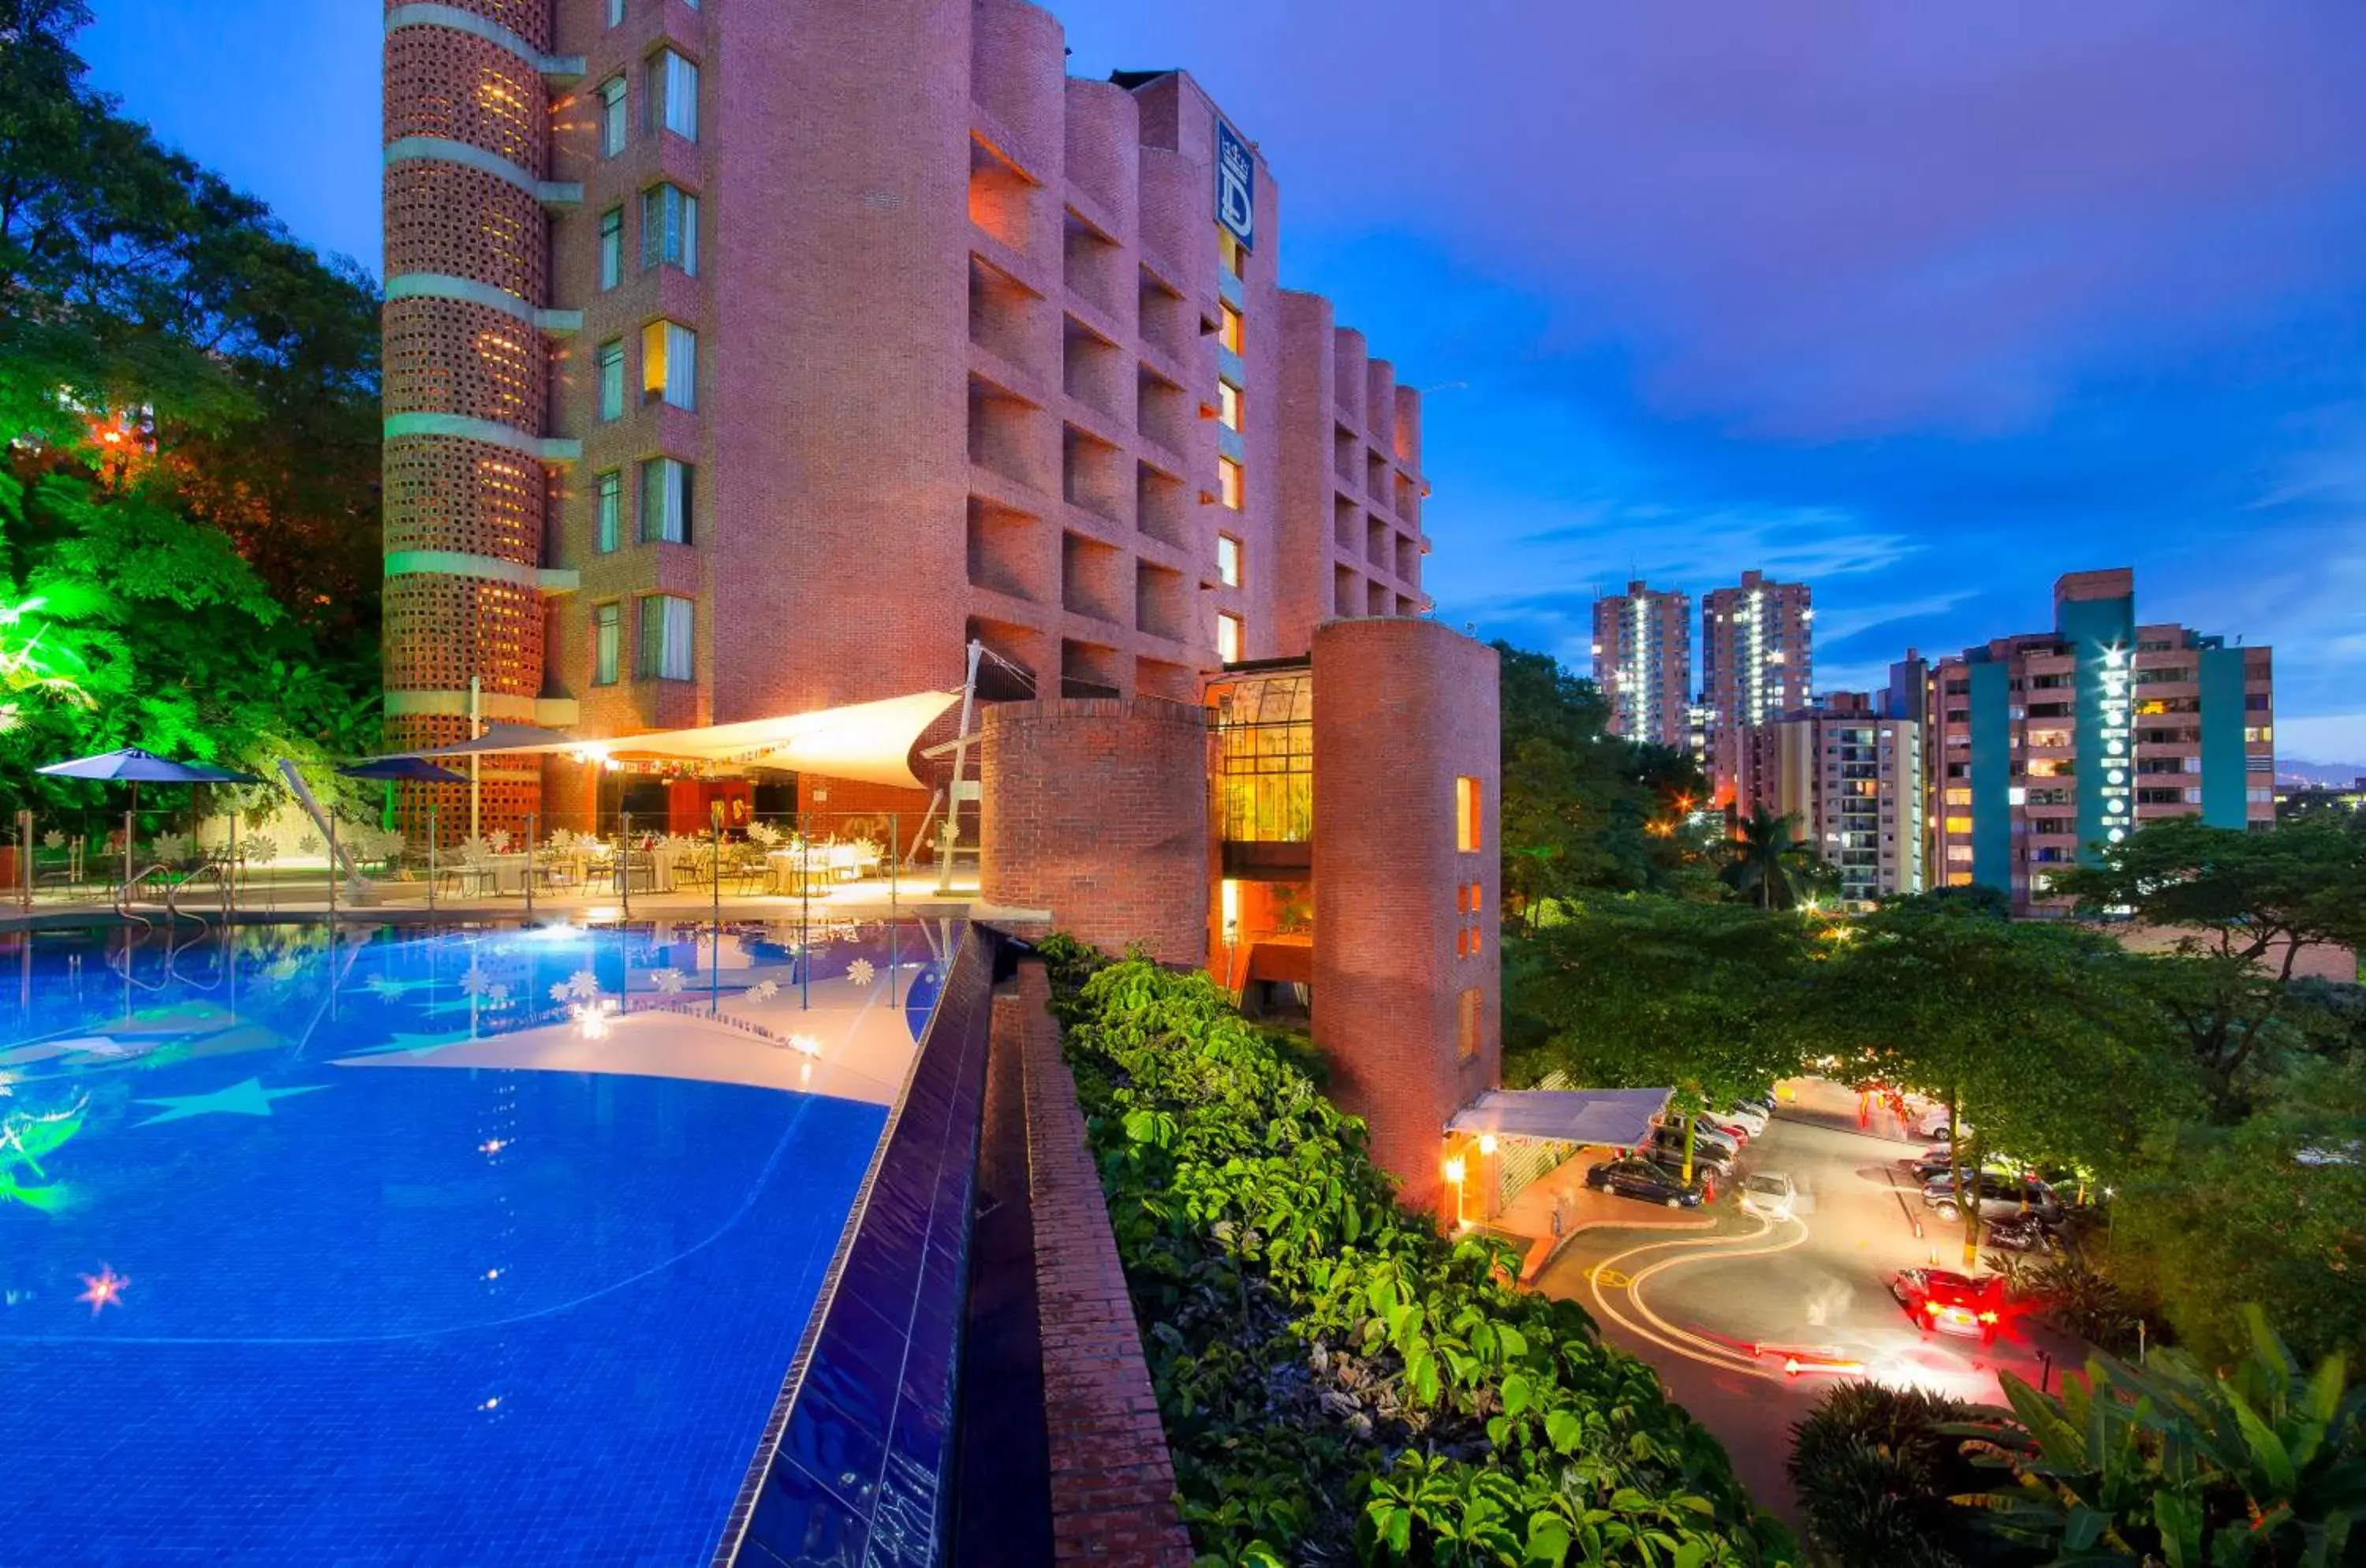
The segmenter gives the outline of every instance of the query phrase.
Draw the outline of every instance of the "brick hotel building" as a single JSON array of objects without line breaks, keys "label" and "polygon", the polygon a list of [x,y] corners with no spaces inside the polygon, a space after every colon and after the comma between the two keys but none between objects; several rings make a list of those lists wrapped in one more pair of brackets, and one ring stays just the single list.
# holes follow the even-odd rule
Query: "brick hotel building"
[{"label": "brick hotel building", "polygon": [[2054,630],[2003,637],[1934,662],[1928,677],[1933,881],[1945,886],[1982,885],[2008,894],[2019,914],[2059,913],[2063,901],[2049,896],[2050,877],[2150,819],[2197,813],[2214,826],[2262,829],[2273,825],[2272,660],[2269,648],[2232,646],[2179,625],[2139,623],[2131,570],[2067,573],[2056,582]]},{"label": "brick hotel building", "polygon": [[[1494,658],[1425,619],[1420,400],[1321,298],[1280,287],[1279,189],[1255,142],[1181,70],[1071,79],[1058,21],[1022,0],[394,0],[385,11],[385,665],[389,741],[405,749],[461,742],[479,720],[530,724],[586,743],[803,714],[961,685],[973,642],[1003,684],[979,722],[982,897],[1176,963],[1256,966],[1223,948],[1226,908],[1312,911],[1263,956],[1264,978],[1311,988],[1314,1032],[1415,1202],[1435,1195],[1446,1115],[1495,1076]],[[481,757],[484,827],[587,822],[613,806],[617,775],[563,752]],[[799,805],[921,814],[930,794],[799,773]],[[1211,760],[1262,748],[1301,796],[1236,843],[1240,797],[1276,790]],[[1223,668],[1300,671],[1294,722],[1266,729]]]}]

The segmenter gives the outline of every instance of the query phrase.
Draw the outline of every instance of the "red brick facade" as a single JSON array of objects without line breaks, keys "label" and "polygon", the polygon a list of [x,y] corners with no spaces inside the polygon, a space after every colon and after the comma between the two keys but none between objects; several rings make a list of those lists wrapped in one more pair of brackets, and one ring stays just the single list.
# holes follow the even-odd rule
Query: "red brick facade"
[{"label": "red brick facade", "polygon": [[[1498,658],[1492,649],[1426,619],[1395,618],[1330,622],[1313,635],[1314,879],[1313,1036],[1332,1066],[1331,1093],[1346,1109],[1368,1119],[1375,1159],[1401,1179],[1407,1201],[1418,1208],[1440,1203],[1444,1125],[1455,1110],[1500,1080],[1499,860],[1500,739]],[[1476,780],[1476,838],[1467,850],[1458,843],[1458,779]]]},{"label": "red brick facade", "polygon": [[1018,1039],[1022,1052],[1030,1200],[1033,1225],[1055,1563],[1097,1562],[1118,1568],[1182,1568],[1193,1560],[1189,1537],[1180,1522],[1171,1461],[1101,1188],[1089,1149],[1071,1074],[1061,1054],[1057,1026],[1048,1013],[1049,987],[1040,963],[1022,964],[1016,994],[996,998],[994,1027],[998,1037]]},{"label": "red brick facade", "polygon": [[1207,962],[1208,731],[1200,708],[1149,698],[1052,700],[998,705],[985,710],[981,754],[984,803],[981,891],[986,903],[1006,908],[1051,910],[1057,927],[1116,953],[1138,942],[1159,963],[1196,966]]}]

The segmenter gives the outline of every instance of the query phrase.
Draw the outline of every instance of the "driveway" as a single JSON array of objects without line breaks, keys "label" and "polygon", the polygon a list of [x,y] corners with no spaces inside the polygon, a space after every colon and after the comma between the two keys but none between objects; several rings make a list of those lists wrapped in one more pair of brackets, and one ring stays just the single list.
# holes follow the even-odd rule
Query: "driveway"
[{"label": "driveway", "polygon": [[[1653,1364],[1676,1399],[1724,1442],[1752,1495],[1796,1526],[1796,1504],[1784,1472],[1790,1429],[1834,1378],[1866,1377],[1984,1403],[2000,1403],[2000,1371],[2040,1381],[2040,1348],[2057,1358],[2080,1351],[2034,1324],[2011,1324],[1994,1346],[1920,1332],[1887,1290],[1895,1270],[1918,1264],[1960,1267],[1960,1229],[1935,1224],[1898,1160],[1923,1145],[1897,1136],[1885,1116],[1861,1130],[1854,1096],[1834,1086],[1808,1083],[1744,1153],[1745,1171],[1786,1170],[1801,1193],[1794,1220],[1773,1222],[1741,1213],[1730,1194],[1718,1199],[1713,1230],[1589,1230],[1577,1235],[1538,1276],[1539,1290],[1582,1303],[1600,1322],[1606,1339]],[[1654,1211],[1633,1203],[1638,1219]]]}]

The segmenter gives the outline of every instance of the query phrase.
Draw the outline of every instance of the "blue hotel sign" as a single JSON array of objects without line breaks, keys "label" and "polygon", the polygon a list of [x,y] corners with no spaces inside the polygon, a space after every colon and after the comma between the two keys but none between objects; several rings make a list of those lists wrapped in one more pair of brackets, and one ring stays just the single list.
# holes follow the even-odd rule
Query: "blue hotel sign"
[{"label": "blue hotel sign", "polygon": [[1254,186],[1255,179],[1254,160],[1247,145],[1220,118],[1217,124],[1216,167],[1216,212],[1220,222],[1246,248],[1255,245]]}]

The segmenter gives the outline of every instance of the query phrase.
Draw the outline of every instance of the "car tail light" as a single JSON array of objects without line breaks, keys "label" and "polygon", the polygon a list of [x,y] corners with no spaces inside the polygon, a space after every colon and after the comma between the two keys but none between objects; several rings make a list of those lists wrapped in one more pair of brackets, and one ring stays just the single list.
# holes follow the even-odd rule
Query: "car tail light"
[{"label": "car tail light", "polygon": [[1984,1324],[1992,1325],[1999,1321],[1999,1314],[1993,1311],[1985,1311],[1977,1314],[1978,1321]]}]

